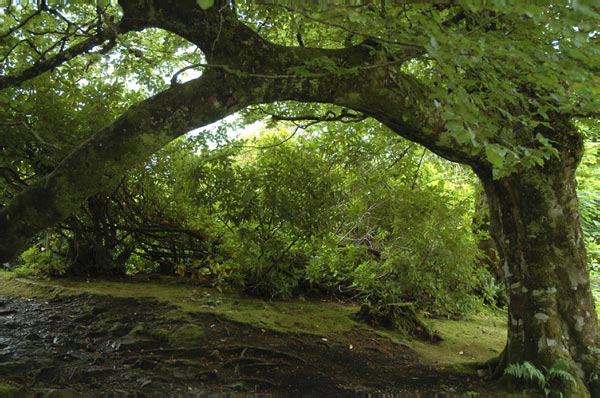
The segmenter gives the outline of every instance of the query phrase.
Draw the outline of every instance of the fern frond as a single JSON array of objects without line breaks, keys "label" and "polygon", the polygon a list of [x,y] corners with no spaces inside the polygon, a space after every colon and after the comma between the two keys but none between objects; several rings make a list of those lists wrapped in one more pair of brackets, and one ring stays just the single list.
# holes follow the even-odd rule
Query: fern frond
[{"label": "fern frond", "polygon": [[522,378],[523,372],[523,368],[522,364],[516,363],[507,366],[504,370],[504,374],[512,375],[513,376],[517,378]]},{"label": "fern frond", "polygon": [[539,385],[540,388],[544,388],[546,382],[546,378],[540,369],[536,367],[531,363],[526,361],[521,364],[517,363],[516,364],[512,364],[506,367],[504,373],[511,375],[519,379],[529,382],[533,382]]},{"label": "fern frond", "polygon": [[[544,367],[544,372],[528,361],[521,363],[515,363],[510,365],[505,368],[504,373],[515,377],[531,384],[536,383],[547,398],[552,391],[548,384],[551,379],[559,379],[572,382],[575,386],[577,383],[572,373],[574,370],[574,365],[570,362],[563,359],[557,359],[550,368]],[[562,398],[562,392],[557,391],[558,395]]]},{"label": "fern frond", "polygon": [[531,363],[526,361],[523,364],[525,368],[525,372],[524,373],[523,378],[531,382],[536,382],[541,387],[545,386],[546,379],[544,375],[541,370]]},{"label": "fern frond", "polygon": [[563,359],[557,359],[553,364],[547,371],[547,380],[556,379],[561,379],[565,381],[569,381],[576,385],[576,381],[571,372],[573,369],[573,364]]}]

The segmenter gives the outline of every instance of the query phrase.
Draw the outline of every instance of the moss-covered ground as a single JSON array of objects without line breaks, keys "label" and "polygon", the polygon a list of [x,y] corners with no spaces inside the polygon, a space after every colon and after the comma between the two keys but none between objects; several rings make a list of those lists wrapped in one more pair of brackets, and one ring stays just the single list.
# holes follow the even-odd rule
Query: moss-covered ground
[{"label": "moss-covered ground", "polygon": [[[236,293],[225,293],[216,289],[176,283],[104,281],[90,281],[59,279],[50,281],[19,278],[10,272],[0,271],[0,295],[37,296],[72,295],[86,293],[119,297],[150,297],[162,302],[177,306],[180,311],[173,311],[168,315],[181,318],[193,313],[212,314],[230,321],[247,324],[252,327],[284,333],[307,334],[322,336],[342,335],[355,328],[371,329],[370,326],[354,321],[351,316],[358,311],[358,306],[327,301],[297,299],[285,301],[265,300],[242,296]],[[445,365],[474,361],[483,361],[499,354],[506,340],[505,313],[488,311],[484,313],[472,315],[462,320],[428,319],[427,323],[440,332],[444,340],[435,344],[412,339],[402,333],[377,328],[376,333],[399,343],[409,345],[423,356],[425,360]]]},{"label": "moss-covered ground", "polygon": [[253,327],[285,333],[300,333],[324,336],[335,334],[343,334],[356,327],[367,327],[352,320],[350,316],[357,311],[357,307],[328,302],[294,300],[288,301],[269,301],[241,296],[235,293],[224,293],[212,288],[200,287],[177,283],[102,281],[88,281],[61,279],[49,281],[20,278],[9,272],[0,272],[0,295],[35,296],[73,295],[86,293],[119,297],[151,297],[159,301],[179,307],[179,311],[169,313],[175,317],[185,317],[187,313],[212,314],[230,321],[247,324]]},{"label": "moss-covered ground", "polygon": [[[191,285],[172,280],[164,281],[138,281],[75,280],[69,279],[45,280],[21,278],[10,272],[0,272],[0,295],[19,297],[35,297],[47,300],[57,296],[74,296],[88,294],[126,298],[137,298],[150,297],[173,308],[163,313],[163,317],[177,320],[181,326],[169,330],[156,328],[148,329],[146,323],[132,324],[130,334],[167,342],[174,347],[187,347],[202,346],[207,340],[205,329],[181,322],[207,316],[226,322],[231,322],[261,332],[265,336],[271,335],[283,341],[314,341],[317,347],[323,346],[342,352],[356,351],[359,346],[364,345],[363,353],[379,350],[379,354],[394,355],[394,346],[411,350],[410,358],[433,368],[462,373],[475,373],[474,363],[482,363],[498,355],[504,346],[506,337],[505,314],[491,311],[474,315],[462,320],[425,319],[429,325],[440,332],[444,340],[438,343],[424,342],[398,331],[375,328],[353,320],[351,316],[358,311],[358,306],[316,299],[297,299],[285,301],[271,300],[267,301],[229,292],[221,292],[215,289]],[[110,312],[102,315],[109,322]],[[389,341],[379,345],[378,341]]]}]

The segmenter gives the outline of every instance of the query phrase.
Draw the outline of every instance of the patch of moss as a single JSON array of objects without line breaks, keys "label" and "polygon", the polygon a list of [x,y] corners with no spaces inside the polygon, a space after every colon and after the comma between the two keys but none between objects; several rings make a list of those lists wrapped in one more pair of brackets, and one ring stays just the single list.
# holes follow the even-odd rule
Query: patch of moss
[{"label": "patch of moss", "polygon": [[20,386],[10,382],[6,383],[7,382],[0,382],[0,394],[13,394],[17,393],[20,387]]},{"label": "patch of moss", "polygon": [[3,271],[0,274],[0,295],[4,295],[14,297],[38,297],[51,298],[60,295],[72,294],[72,292],[67,292],[60,286],[48,284],[48,281],[17,278],[16,273]]},{"label": "patch of moss", "polygon": [[168,341],[169,337],[172,333],[170,331],[165,329],[160,328],[151,331],[151,336],[155,339],[161,341]]},{"label": "patch of moss", "polygon": [[192,315],[188,312],[183,311],[179,309],[175,309],[170,311],[169,311],[163,315],[164,317],[168,319],[179,320],[183,320],[188,321],[192,319]]},{"label": "patch of moss", "polygon": [[162,341],[169,341],[172,334],[173,333],[168,330],[160,328],[156,329],[145,327],[147,326],[143,324],[139,324],[130,330],[130,334],[142,337],[149,337],[155,340]]},{"label": "patch of moss", "polygon": [[248,324],[256,328],[273,330],[282,333],[301,333],[322,336],[341,335],[356,327],[360,327],[359,323],[350,318],[357,311],[356,307],[339,305],[334,303],[318,303],[271,301],[267,302],[262,300],[246,298],[232,299],[225,297],[221,304],[213,307],[203,306],[196,307],[196,311],[216,314],[230,321]]},{"label": "patch of moss", "polygon": [[146,331],[144,325],[142,324],[138,324],[138,325],[131,329],[129,333],[133,335],[139,335],[141,336],[146,335]]},{"label": "patch of moss", "polygon": [[121,321],[123,318],[121,315],[113,312],[108,312],[100,314],[100,316],[103,322],[110,323]]},{"label": "patch of moss", "polygon": [[444,340],[436,344],[429,344],[418,341],[410,341],[411,348],[418,352],[423,359],[433,364],[445,366],[451,366],[461,369],[459,365],[476,362],[480,363],[485,362],[500,354],[506,343],[506,314],[501,312],[490,312],[473,315],[462,320],[430,320],[428,324],[439,331]]},{"label": "patch of moss", "polygon": [[173,332],[168,335],[168,340],[171,345],[183,348],[195,347],[204,345],[207,341],[207,337],[206,333],[204,329],[198,326],[192,324],[188,324],[179,328]]},{"label": "patch of moss", "polygon": [[215,289],[176,285],[166,285],[148,282],[139,282],[133,283],[109,281],[82,281],[63,279],[49,281],[43,280],[32,280],[13,277],[10,291],[0,286],[0,294],[23,296],[29,295],[32,284],[37,289],[50,295],[61,294],[78,294],[87,293],[120,297],[148,297],[150,291],[156,300],[177,306],[181,310],[168,312],[168,317],[180,319],[189,319],[189,315],[194,313],[213,314],[225,320],[246,324],[255,328],[268,329],[284,333],[303,333],[324,336],[343,334],[361,325],[350,318],[358,308],[331,303],[315,303],[295,301],[266,301],[259,299],[244,297],[234,294],[223,294]]}]

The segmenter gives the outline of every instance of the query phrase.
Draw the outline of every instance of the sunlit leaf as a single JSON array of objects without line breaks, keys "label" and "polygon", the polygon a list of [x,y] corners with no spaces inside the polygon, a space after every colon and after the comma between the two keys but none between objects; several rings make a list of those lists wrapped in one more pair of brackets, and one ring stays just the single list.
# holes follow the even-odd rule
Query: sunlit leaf
[{"label": "sunlit leaf", "polygon": [[205,10],[213,6],[214,4],[214,0],[197,0],[197,2],[198,6],[204,10]]}]

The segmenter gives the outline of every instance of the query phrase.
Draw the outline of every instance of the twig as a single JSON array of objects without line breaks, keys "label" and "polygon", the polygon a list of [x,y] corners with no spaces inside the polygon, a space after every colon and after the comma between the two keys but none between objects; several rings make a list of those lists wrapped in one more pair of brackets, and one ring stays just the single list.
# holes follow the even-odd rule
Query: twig
[{"label": "twig", "polygon": [[414,178],[412,183],[411,186],[411,190],[414,190],[418,176],[421,165],[425,154],[427,150],[425,147],[421,156],[417,166],[417,170],[415,172]]},{"label": "twig", "polygon": [[26,18],[15,26],[10,28],[9,29],[6,33],[0,35],[0,39],[4,39],[5,38],[24,26],[33,18],[38,15],[43,11],[44,11],[44,7],[40,7],[38,10]]},{"label": "twig", "polygon": [[42,144],[53,148],[59,150],[61,149],[61,147],[43,140],[35,131],[35,130],[24,121],[20,121],[22,122],[0,122],[0,125],[7,126],[16,126],[23,125],[26,129],[36,140],[38,142]]},{"label": "twig", "polygon": [[387,167],[386,170],[388,170],[390,169],[398,163],[408,152],[412,147],[413,146],[412,144],[408,146],[398,158],[394,160],[394,162]]}]

